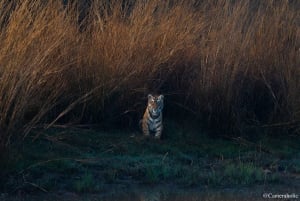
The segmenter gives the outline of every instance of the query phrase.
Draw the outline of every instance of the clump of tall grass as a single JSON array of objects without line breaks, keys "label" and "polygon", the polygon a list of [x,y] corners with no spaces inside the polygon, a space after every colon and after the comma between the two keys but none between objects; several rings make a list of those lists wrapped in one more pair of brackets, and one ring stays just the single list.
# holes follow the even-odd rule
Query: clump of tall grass
[{"label": "clump of tall grass", "polygon": [[224,129],[240,127],[242,122],[254,125],[269,124],[276,122],[290,122],[286,125],[292,125],[299,117],[295,119],[297,112],[299,115],[299,85],[298,80],[300,73],[299,64],[299,15],[294,8],[298,3],[267,1],[246,1],[232,3],[225,1],[217,1],[206,10],[206,24],[208,28],[202,37],[199,49],[200,53],[199,57],[201,61],[198,72],[198,76],[190,86],[194,89],[192,98],[204,113],[207,121],[215,126],[219,124]]},{"label": "clump of tall grass", "polygon": [[32,1],[27,0],[10,2],[4,1],[0,1],[0,23],[1,27],[0,34],[0,129],[0,145],[2,148],[7,146],[17,137],[24,137],[20,133],[26,132],[46,118],[61,101],[65,99],[64,94],[70,89],[73,82],[70,77],[77,72],[77,50],[80,39],[77,28],[75,11],[64,9],[60,2],[54,1],[45,2],[43,1]]},{"label": "clump of tall grass", "polygon": [[236,2],[219,0],[215,1],[188,2],[180,1],[137,1],[127,6],[117,1],[111,1],[110,5],[97,0],[92,6],[89,27],[87,32],[90,43],[86,57],[94,77],[93,82],[98,85],[104,82],[113,84],[99,95],[101,100],[106,96],[109,101],[102,101],[102,107],[98,107],[97,113],[104,114],[119,113],[128,109],[135,110],[143,107],[145,94],[149,92],[162,92],[168,95],[170,103],[177,101],[176,105],[191,111],[195,111],[197,117],[201,117],[204,124],[235,132],[244,124],[259,125],[281,123],[294,126],[299,112],[298,92],[299,86],[297,80],[299,76],[299,15],[294,8],[297,2],[251,1],[247,0]]},{"label": "clump of tall grass", "polygon": [[[0,120],[0,138],[2,147],[9,144],[16,131],[25,130],[23,137],[34,127],[45,123],[50,126],[57,121],[66,122],[100,123],[106,120],[112,121],[117,117],[119,122],[137,122],[134,116],[141,115],[145,105],[146,94],[151,92],[164,93],[166,97],[166,116],[168,116],[168,107],[174,109],[183,108],[199,117],[203,124],[234,132],[240,129],[244,124],[255,125],[283,125],[296,130],[300,120],[299,85],[299,34],[299,13],[294,7],[299,3],[284,1],[255,1],[245,0],[236,2],[223,0],[213,1],[145,1],[141,0],[131,1],[108,1],[94,0],[85,12],[85,16],[80,15],[80,2],[64,5],[58,1],[15,1],[11,3],[0,0]],[[184,117],[177,114],[179,119]]]},{"label": "clump of tall grass", "polygon": [[[102,114],[106,117],[128,111],[135,113],[141,112],[144,108],[146,93],[155,92],[175,93],[168,91],[161,89],[168,85],[177,85],[177,78],[182,79],[178,75],[173,79],[174,75],[180,74],[180,71],[184,71],[184,65],[197,57],[197,46],[200,34],[204,28],[201,15],[196,12],[191,12],[191,5],[179,0],[177,4],[172,4],[168,1],[137,1],[133,4],[121,4],[120,1],[113,1],[109,4],[106,4],[101,1],[94,1],[90,12],[86,34],[87,43],[89,44],[85,51],[86,55],[87,71],[93,86],[98,86],[105,85],[98,94],[95,94],[94,100],[97,100],[91,110],[97,114]],[[171,80],[176,81],[171,83]]]}]

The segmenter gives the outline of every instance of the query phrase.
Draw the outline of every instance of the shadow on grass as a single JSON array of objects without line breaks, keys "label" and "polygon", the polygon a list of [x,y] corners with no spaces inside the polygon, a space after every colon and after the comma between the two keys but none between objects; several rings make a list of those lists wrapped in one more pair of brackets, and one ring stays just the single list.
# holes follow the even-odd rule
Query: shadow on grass
[{"label": "shadow on grass", "polygon": [[300,167],[298,141],[289,139],[274,139],[265,137],[254,143],[243,143],[233,140],[211,138],[195,126],[191,127],[183,126],[179,128],[175,122],[166,121],[165,139],[161,141],[146,139],[137,131],[124,131],[118,130],[107,132],[92,129],[62,128],[51,129],[42,135],[39,139],[29,138],[21,145],[16,148],[9,161],[2,169],[5,179],[1,181],[1,188],[3,193],[13,194],[17,192],[26,195],[40,192],[54,194],[58,192],[62,193],[93,194],[107,194],[115,191],[122,192],[130,186],[143,186],[152,188],[154,186],[174,186],[174,189],[189,189],[198,188],[199,192],[205,189],[229,189],[236,190],[244,188],[253,188],[257,186],[264,186],[299,187]]}]

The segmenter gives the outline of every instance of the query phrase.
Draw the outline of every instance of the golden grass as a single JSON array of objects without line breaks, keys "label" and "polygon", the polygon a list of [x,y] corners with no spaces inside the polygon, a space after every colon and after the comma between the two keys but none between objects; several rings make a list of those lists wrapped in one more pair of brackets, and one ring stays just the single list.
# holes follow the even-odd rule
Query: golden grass
[{"label": "golden grass", "polygon": [[[70,88],[71,81],[67,77],[72,75],[76,69],[78,41],[77,24],[66,10],[62,12],[63,6],[56,3],[42,3],[42,1],[21,1],[14,4],[1,1],[1,6],[2,24],[0,36],[0,61],[1,65],[0,70],[0,114],[0,127],[2,128],[1,139],[2,144],[8,145],[11,140],[11,135],[19,129],[23,129],[31,127],[37,123],[57,105],[62,97]],[[26,119],[26,115],[30,115],[30,119]],[[10,6],[12,9],[5,9]]]},{"label": "golden grass", "polygon": [[[300,58],[299,43],[299,27],[300,15],[295,8],[299,3],[284,1],[256,1],[244,0],[234,3],[224,0],[187,3],[189,1],[146,1],[138,0],[126,6],[119,1],[93,1],[88,13],[80,28],[78,23],[80,8],[75,4],[64,6],[58,1],[27,0],[10,3],[0,0],[0,129],[0,138],[2,147],[9,145],[13,135],[23,137],[33,128],[44,123],[52,125],[57,121],[77,123],[81,121],[98,123],[107,118],[132,111],[138,114],[143,110],[146,94],[150,92],[161,92],[167,95],[170,103],[177,100],[179,105],[193,111],[207,124],[227,125],[223,128],[239,127],[243,122],[253,122],[263,124],[282,123],[296,129],[300,118],[299,75]],[[17,135],[18,131],[26,131],[21,135]]]}]

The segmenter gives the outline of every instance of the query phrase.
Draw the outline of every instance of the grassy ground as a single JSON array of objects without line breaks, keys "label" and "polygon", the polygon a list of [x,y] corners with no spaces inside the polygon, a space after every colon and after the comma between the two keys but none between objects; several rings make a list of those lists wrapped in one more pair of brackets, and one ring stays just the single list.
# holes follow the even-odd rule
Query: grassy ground
[{"label": "grassy ground", "polygon": [[18,148],[18,152],[12,154],[12,158],[3,168],[5,173],[1,185],[3,196],[7,196],[15,194],[28,195],[46,195],[54,193],[88,195],[96,194],[101,195],[116,192],[124,192],[129,186],[134,187],[140,186],[151,187],[162,185],[169,186],[179,189],[242,189],[243,187],[252,188],[259,186],[273,186],[280,185],[281,189],[293,187],[299,187],[300,181],[299,139],[291,137],[283,138],[262,138],[253,143],[241,138],[216,139],[209,137],[199,129],[183,126],[179,127],[175,122],[170,121],[166,123],[165,138],[161,141],[143,138],[138,131],[102,131],[95,129],[69,128],[56,128],[38,134],[42,137],[35,140],[34,136],[38,133],[32,133],[30,138]]}]

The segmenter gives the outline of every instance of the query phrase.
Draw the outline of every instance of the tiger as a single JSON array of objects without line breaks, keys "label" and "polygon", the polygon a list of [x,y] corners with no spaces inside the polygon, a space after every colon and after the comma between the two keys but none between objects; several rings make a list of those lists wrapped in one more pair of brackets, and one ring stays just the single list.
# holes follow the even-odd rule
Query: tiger
[{"label": "tiger", "polygon": [[161,137],[162,132],[163,128],[162,117],[162,112],[164,105],[164,96],[162,95],[154,95],[148,94],[148,102],[147,107],[143,116],[143,118],[141,121],[143,134],[147,137],[151,134],[153,134],[155,139],[160,139]]}]

